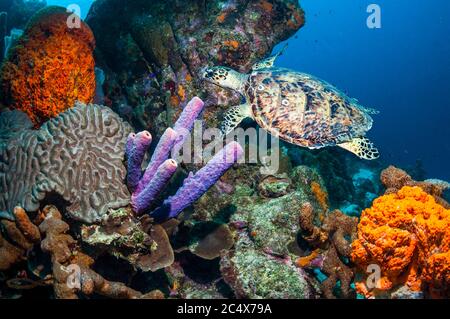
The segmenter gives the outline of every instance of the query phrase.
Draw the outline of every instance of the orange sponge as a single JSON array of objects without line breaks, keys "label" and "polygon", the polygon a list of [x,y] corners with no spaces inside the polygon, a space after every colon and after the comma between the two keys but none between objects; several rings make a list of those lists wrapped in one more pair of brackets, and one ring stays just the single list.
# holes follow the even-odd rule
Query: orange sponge
[{"label": "orange sponge", "polygon": [[30,21],[23,35],[9,55],[2,67],[0,78],[1,102],[9,107],[19,109],[26,113],[37,127],[50,118],[57,116],[61,112],[72,107],[77,100],[86,103],[92,102],[95,94],[95,64],[93,54],[95,43],[93,33],[87,25],[82,22],[79,28],[69,28],[67,22],[69,15],[64,8],[56,7],[48,7],[38,12]]},{"label": "orange sponge", "polygon": [[[382,279],[379,281],[384,283],[380,289],[387,290],[400,286],[405,286],[412,291],[423,291],[432,295],[438,293],[448,293],[450,286],[450,211],[437,203],[433,197],[425,192],[419,187],[405,186],[396,193],[385,195],[378,198],[373,202],[373,206],[363,211],[358,228],[358,239],[352,243],[352,260],[364,270],[370,263],[380,266]],[[356,286],[361,288],[361,283]]]}]

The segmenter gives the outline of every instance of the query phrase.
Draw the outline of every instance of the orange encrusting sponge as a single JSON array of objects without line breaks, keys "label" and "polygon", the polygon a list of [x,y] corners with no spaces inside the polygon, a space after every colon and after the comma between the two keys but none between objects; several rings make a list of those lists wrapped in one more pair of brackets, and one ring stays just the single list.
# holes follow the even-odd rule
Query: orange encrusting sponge
[{"label": "orange encrusting sponge", "polygon": [[[374,200],[373,207],[363,210],[358,228],[358,239],[352,243],[352,261],[365,270],[369,264],[377,264],[381,269],[381,286],[378,290],[389,290],[399,285],[405,285],[412,291],[426,290],[430,292],[444,291],[450,289],[450,211],[435,202],[434,198],[419,187],[413,187],[405,186],[396,193],[382,196]],[[367,291],[364,287],[364,283],[357,283],[357,289],[367,295]]]},{"label": "orange encrusting sponge", "polygon": [[6,106],[24,111],[36,126],[72,107],[76,101],[91,103],[95,94],[95,64],[93,54],[95,43],[93,33],[87,25],[81,21],[80,28],[69,28],[67,23],[69,14],[57,7],[49,7],[38,12],[30,22],[18,43],[10,52],[8,57],[2,67],[0,78],[2,101]]}]

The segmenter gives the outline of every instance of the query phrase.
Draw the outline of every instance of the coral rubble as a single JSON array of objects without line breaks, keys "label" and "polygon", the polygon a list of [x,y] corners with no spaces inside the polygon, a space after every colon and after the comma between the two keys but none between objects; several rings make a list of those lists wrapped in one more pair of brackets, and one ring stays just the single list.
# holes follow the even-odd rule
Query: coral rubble
[{"label": "coral rubble", "polygon": [[25,112],[37,127],[45,121],[74,106],[76,101],[87,103],[92,102],[95,92],[95,79],[93,50],[95,45],[94,37],[90,29],[84,22],[80,21],[80,28],[69,28],[67,22],[69,15],[64,8],[56,7],[47,7],[37,13],[29,22],[23,35],[11,50],[1,69],[0,87],[2,103],[12,108],[19,109]]}]

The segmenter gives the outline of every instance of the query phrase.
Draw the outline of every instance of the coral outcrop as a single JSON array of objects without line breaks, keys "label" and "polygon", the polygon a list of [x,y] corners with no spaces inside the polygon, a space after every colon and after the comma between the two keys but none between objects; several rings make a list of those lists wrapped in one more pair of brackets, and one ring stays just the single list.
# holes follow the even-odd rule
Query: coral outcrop
[{"label": "coral outcrop", "polygon": [[245,232],[241,232],[237,240],[235,249],[226,252],[222,257],[220,262],[221,270],[224,279],[233,289],[238,298],[242,298],[291,299],[306,299],[314,297],[314,291],[309,284],[307,275],[303,269],[295,267],[292,261],[288,258],[277,257],[257,249],[253,244],[249,236]]},{"label": "coral outcrop", "polygon": [[37,126],[67,109],[73,107],[76,101],[87,103],[92,102],[95,92],[95,79],[93,50],[95,45],[94,37],[90,29],[84,22],[80,21],[80,27],[69,28],[67,22],[69,15],[65,8],[55,7],[47,7],[38,12],[29,22],[25,30],[24,34],[10,51],[7,59],[2,66],[0,82],[1,102],[9,107],[24,111],[30,118],[33,123]]},{"label": "coral outcrop", "polygon": [[376,199],[371,207],[363,211],[358,228],[358,239],[352,243],[352,260],[365,272],[367,267],[372,264],[378,265],[381,270],[381,276],[374,287],[368,287],[364,277],[357,285],[359,292],[367,297],[398,297],[408,291],[410,296],[415,294],[422,297],[448,297],[450,290],[450,210],[437,203],[433,197],[418,186],[404,186],[399,190],[393,193],[392,188],[412,181],[402,172],[391,167],[381,175],[384,183],[392,186],[387,194]]},{"label": "coral outcrop", "polygon": [[161,225],[157,225],[153,224],[150,218],[144,218],[138,219],[134,216],[131,209],[122,208],[117,210],[112,210],[102,221],[99,225],[82,225],[81,232],[82,241],[91,247],[94,255],[99,256],[106,254],[125,260],[136,268],[145,271],[155,271],[171,265],[174,260],[174,253],[170,244],[168,235]]},{"label": "coral outcrop", "polygon": [[[352,285],[354,272],[349,260],[352,241],[356,236],[358,218],[347,216],[339,211],[328,212],[327,192],[322,180],[316,171],[305,166],[289,167],[283,168],[284,173],[271,176],[262,176],[257,174],[258,166],[247,165],[238,168],[237,172],[230,172],[231,176],[225,175],[224,183],[234,178],[233,174],[247,177],[230,190],[223,186],[219,186],[209,192],[195,204],[194,227],[211,218],[219,222],[227,221],[235,234],[235,245],[230,249],[223,252],[220,262],[223,278],[231,287],[237,297],[258,297],[315,298],[321,295],[328,298],[351,298],[356,295]],[[277,281],[283,281],[285,285],[278,285]],[[271,275],[264,274],[269,268]]]},{"label": "coral outcrop", "polygon": [[[15,206],[19,205],[29,212],[36,212],[43,202],[51,198],[66,208],[66,212],[74,219],[89,223],[100,220],[110,208],[119,208],[128,204],[130,200],[130,195],[124,181],[126,174],[126,168],[123,163],[126,139],[131,130],[130,126],[121,120],[119,116],[105,106],[77,104],[74,108],[62,113],[58,117],[47,122],[38,130],[29,129],[29,123],[22,115],[19,119],[25,127],[12,130],[10,135],[3,133],[7,138],[0,150],[0,210],[4,213],[12,213]],[[9,119],[14,113],[5,112],[0,115],[0,123],[7,124],[8,128],[12,127]],[[3,127],[0,132],[4,132]]]},{"label": "coral outcrop", "polygon": [[304,15],[297,1],[291,0],[259,1],[228,0],[224,1],[191,1],[187,6],[185,1],[178,0],[164,1],[139,1],[110,0],[94,2],[86,20],[96,36],[98,49],[98,62],[108,75],[104,85],[107,104],[113,107],[119,114],[130,117],[137,126],[147,129],[156,137],[161,136],[164,128],[172,125],[189,96],[201,96],[208,107],[205,113],[206,126],[217,126],[217,117],[221,113],[225,106],[239,104],[239,96],[213,86],[204,87],[199,78],[202,68],[213,65],[226,65],[241,71],[248,71],[252,64],[270,54],[275,45],[293,35],[304,23]]},{"label": "coral outcrop", "polygon": [[427,193],[433,196],[436,201],[443,206],[448,209],[450,209],[450,204],[442,198],[443,194],[448,188],[448,183],[439,180],[431,179],[423,181],[416,181],[407,173],[403,170],[393,166],[390,166],[381,172],[380,179],[382,183],[386,189],[386,194],[395,193],[399,191],[402,187],[407,186],[417,186],[423,189]]}]

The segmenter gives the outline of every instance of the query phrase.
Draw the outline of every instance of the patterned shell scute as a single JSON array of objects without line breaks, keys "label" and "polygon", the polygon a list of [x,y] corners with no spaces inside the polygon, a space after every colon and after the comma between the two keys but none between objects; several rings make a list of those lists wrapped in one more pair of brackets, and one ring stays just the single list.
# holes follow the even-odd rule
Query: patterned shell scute
[{"label": "patterned shell scute", "polygon": [[129,204],[130,195],[124,181],[127,172],[124,163],[124,150],[127,137],[132,128],[109,108],[102,106],[77,104],[76,106],[44,124],[39,130],[28,129],[11,137],[4,148],[0,149],[0,211],[11,212],[16,205],[21,205],[27,212],[33,212],[38,210],[43,200],[49,195],[58,195],[67,202],[66,212],[74,219],[89,223],[99,221],[109,208],[118,208]]},{"label": "patterned shell scute", "polygon": [[273,135],[298,145],[311,148],[317,148],[334,145],[348,141],[355,137],[362,136],[372,127],[372,119],[360,107],[356,101],[351,99],[331,85],[310,75],[279,68],[255,71],[250,74],[246,87],[246,94],[256,121],[262,127],[269,131]]}]

